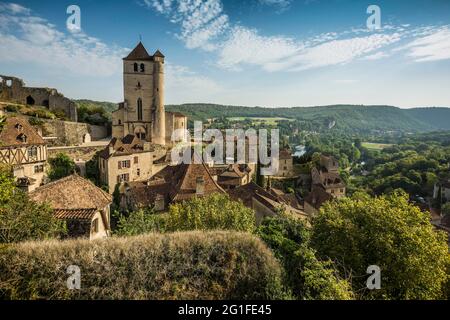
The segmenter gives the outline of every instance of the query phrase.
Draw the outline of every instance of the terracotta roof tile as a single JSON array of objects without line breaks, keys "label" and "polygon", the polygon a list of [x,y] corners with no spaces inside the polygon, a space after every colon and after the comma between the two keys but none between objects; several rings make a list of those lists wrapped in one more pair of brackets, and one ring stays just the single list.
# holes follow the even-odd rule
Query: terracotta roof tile
[{"label": "terracotta roof tile", "polygon": [[89,221],[93,219],[98,210],[94,208],[95,209],[75,209],[71,210],[59,209],[54,210],[54,217],[58,219],[67,220],[87,220]]},{"label": "terracotta roof tile", "polygon": [[77,175],[71,175],[43,186],[30,193],[30,198],[41,203],[49,203],[52,208],[57,209],[71,210],[80,209],[90,209],[95,208],[100,210],[103,209],[112,202],[112,196],[107,193],[93,184],[92,182]]}]

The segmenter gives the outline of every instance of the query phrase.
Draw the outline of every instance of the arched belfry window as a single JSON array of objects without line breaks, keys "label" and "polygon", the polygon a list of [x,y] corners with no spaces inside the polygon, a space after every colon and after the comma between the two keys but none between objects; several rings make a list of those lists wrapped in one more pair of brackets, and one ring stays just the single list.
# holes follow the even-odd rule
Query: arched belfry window
[{"label": "arched belfry window", "polygon": [[134,72],[138,72],[138,63],[134,63]]},{"label": "arched belfry window", "polygon": [[141,100],[141,98],[138,98],[137,103],[137,107],[138,119],[140,122],[143,118],[142,98]]},{"label": "arched belfry window", "polygon": [[142,63],[140,66],[140,70],[141,72],[145,72],[145,65]]}]

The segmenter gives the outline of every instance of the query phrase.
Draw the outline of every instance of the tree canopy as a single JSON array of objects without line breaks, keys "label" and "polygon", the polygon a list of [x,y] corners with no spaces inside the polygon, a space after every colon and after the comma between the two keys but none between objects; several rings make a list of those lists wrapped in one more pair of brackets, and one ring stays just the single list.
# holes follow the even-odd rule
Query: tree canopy
[{"label": "tree canopy", "polygon": [[[438,299],[443,297],[443,292],[447,279],[446,268],[449,262],[448,249],[446,235],[441,232],[435,231],[429,220],[429,215],[423,212],[416,206],[410,204],[408,196],[403,192],[398,191],[391,194],[373,198],[365,194],[359,193],[350,198],[325,204],[318,215],[313,219],[312,238],[311,242],[321,258],[334,260],[343,278],[351,276],[353,289],[362,299]],[[368,291],[366,287],[367,269],[370,265],[375,265],[381,268],[381,290]]]}]

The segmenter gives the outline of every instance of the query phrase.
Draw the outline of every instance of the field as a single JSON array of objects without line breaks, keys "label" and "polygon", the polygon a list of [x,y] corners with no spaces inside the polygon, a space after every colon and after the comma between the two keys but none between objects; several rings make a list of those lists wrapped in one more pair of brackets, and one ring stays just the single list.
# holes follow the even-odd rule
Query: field
[{"label": "field", "polygon": [[268,125],[276,125],[278,122],[283,121],[293,121],[293,119],[278,117],[232,117],[227,119],[232,122],[239,122],[247,120],[254,122],[264,123]]},{"label": "field", "polygon": [[363,147],[368,149],[371,150],[375,150],[379,151],[392,146],[392,144],[388,144],[374,143],[365,142],[361,144]]}]

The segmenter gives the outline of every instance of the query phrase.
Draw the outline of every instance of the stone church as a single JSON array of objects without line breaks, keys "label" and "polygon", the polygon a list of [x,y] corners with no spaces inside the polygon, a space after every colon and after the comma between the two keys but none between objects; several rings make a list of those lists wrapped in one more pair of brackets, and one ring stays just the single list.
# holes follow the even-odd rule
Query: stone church
[{"label": "stone church", "polygon": [[183,115],[176,113],[170,113],[165,111],[164,100],[164,68],[165,56],[158,50],[152,55],[149,54],[141,42],[136,47],[123,61],[124,102],[119,104],[119,109],[113,113],[113,138],[121,139],[129,135],[134,135],[144,141],[159,145],[169,145],[172,132],[177,129],[187,129],[187,118]]}]

